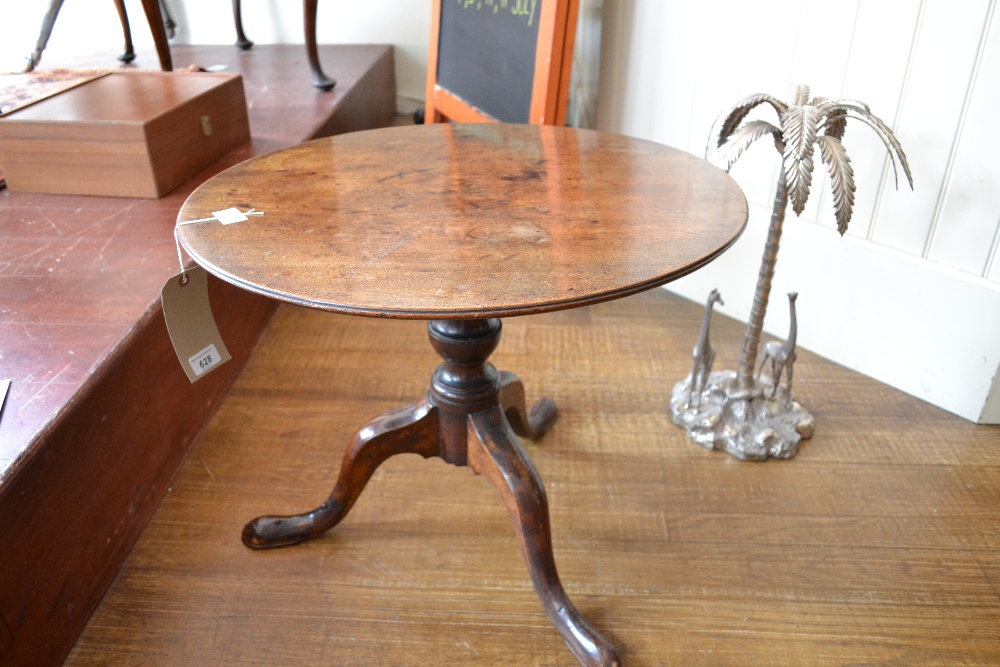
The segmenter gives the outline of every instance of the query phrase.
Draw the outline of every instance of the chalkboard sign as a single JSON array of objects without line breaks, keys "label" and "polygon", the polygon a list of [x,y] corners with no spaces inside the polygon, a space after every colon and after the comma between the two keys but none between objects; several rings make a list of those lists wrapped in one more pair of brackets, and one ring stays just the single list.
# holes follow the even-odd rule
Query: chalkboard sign
[{"label": "chalkboard sign", "polygon": [[441,8],[437,76],[438,84],[470,104],[500,121],[522,123],[529,121],[535,71],[535,55],[538,39],[538,0],[531,3],[523,1],[508,10],[500,11],[500,2],[473,2],[445,0]]},{"label": "chalkboard sign", "polygon": [[579,0],[434,0],[427,91],[426,122],[485,122],[494,121],[545,124],[564,124],[569,77]]}]

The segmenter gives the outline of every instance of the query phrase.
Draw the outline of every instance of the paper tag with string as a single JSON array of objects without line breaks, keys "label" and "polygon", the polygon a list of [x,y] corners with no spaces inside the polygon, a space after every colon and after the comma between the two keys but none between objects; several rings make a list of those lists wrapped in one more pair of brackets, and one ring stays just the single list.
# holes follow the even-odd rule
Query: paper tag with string
[{"label": "paper tag with string", "polygon": [[231,358],[222,340],[210,307],[207,285],[207,272],[198,265],[170,278],[161,290],[161,302],[170,339],[182,367],[192,384]]},{"label": "paper tag with string", "polygon": [[264,212],[251,209],[245,212],[241,212],[235,206],[230,208],[213,212],[211,217],[178,222],[177,227],[191,224],[217,221],[224,225],[227,225],[248,220],[248,216],[263,216]]},{"label": "paper tag with string", "polygon": [[253,208],[244,212],[234,207],[213,212],[212,217],[178,222],[173,230],[181,272],[168,280],[161,291],[161,302],[171,342],[182,367],[192,384],[215,368],[232,359],[221,338],[210,307],[207,288],[207,272],[199,266],[187,270],[184,265],[179,236],[179,228],[184,225],[214,221],[227,225],[248,220],[248,216],[264,216]]}]

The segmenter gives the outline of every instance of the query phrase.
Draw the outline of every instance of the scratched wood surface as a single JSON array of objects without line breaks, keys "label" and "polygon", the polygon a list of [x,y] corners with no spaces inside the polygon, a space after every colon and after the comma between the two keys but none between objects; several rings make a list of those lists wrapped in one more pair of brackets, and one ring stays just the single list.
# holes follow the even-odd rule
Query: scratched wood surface
[{"label": "scratched wood surface", "polygon": [[198,224],[181,227],[180,240],[199,263],[221,278],[264,295],[339,312],[403,318],[495,317],[568,307],[634,293],[664,283],[700,267],[729,247],[744,229],[748,208],[741,190],[728,175],[699,158],[660,144],[599,132],[547,126],[487,124],[438,124],[389,128],[316,140],[255,159],[224,171],[195,190],[181,209],[180,220],[200,220],[234,204],[266,213],[239,225]]},{"label": "scratched wood surface", "polygon": [[[239,161],[313,137],[392,120],[377,118],[385,104],[382,80],[392,81],[391,46],[324,46],[323,57],[336,72],[341,84],[336,93],[322,94],[313,89],[300,46],[268,45],[246,53],[228,46],[174,48],[177,63],[222,64],[243,75],[253,140],[169,195],[152,200],[0,192],[0,378],[13,380],[0,421],[0,486],[18,469],[34,442],[49,430],[158,300],[163,282],[179,268],[172,232],[178,209],[197,182]],[[63,55],[56,48],[46,52],[45,67],[105,67],[114,62],[114,52]],[[394,87],[389,85],[389,109],[394,107]],[[375,66],[386,64],[390,68],[387,76]],[[379,75],[372,85],[372,71]]]},{"label": "scratched wood surface", "polygon": [[[0,377],[14,380],[0,419],[0,536],[0,626],[0,665],[60,665],[193,445],[253,348],[278,304],[218,281],[210,282],[210,298],[233,361],[191,386],[173,354],[159,304],[159,291],[167,277],[178,271],[172,232],[179,206],[194,185],[231,163],[324,133],[391,121],[395,106],[391,46],[323,47],[343,85],[336,94],[317,93],[311,86],[300,48],[274,45],[242,55],[233,46],[179,47],[175,53],[206,64],[223,62],[244,74],[254,138],[168,197],[155,201],[0,192]],[[92,67],[84,57],[61,61],[47,56],[46,63]],[[106,53],[103,62],[113,62],[114,53]]]},{"label": "scratched wood surface", "polygon": [[[537,444],[525,443],[548,489],[555,553],[566,589],[582,612],[621,649],[626,665],[997,665],[1000,652],[1000,428],[976,426],[802,350],[796,369],[797,397],[817,415],[817,433],[791,462],[743,463],[692,444],[669,421],[669,390],[687,371],[702,307],[656,290],[596,306],[507,320],[493,362],[522,376],[530,399],[549,395],[559,403],[560,419]],[[437,361],[420,322],[349,317],[283,306],[66,662],[67,666],[134,665],[153,667],[264,665],[575,665],[546,617],[528,579],[505,509],[490,482],[439,461],[401,455],[382,466],[347,519],[325,537],[288,549],[253,553],[239,542],[243,522],[263,512],[303,510],[326,497],[351,434],[365,420],[420,396]],[[717,314],[712,330],[718,368],[736,367],[743,326]]]}]

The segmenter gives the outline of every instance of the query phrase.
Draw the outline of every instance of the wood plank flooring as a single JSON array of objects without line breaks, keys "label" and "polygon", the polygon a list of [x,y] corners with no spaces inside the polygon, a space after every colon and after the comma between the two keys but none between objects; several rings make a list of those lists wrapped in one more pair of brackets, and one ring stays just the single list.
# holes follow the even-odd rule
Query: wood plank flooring
[{"label": "wood plank flooring", "polygon": [[[548,489],[557,563],[567,590],[583,613],[615,642],[629,665],[1000,665],[1000,428],[974,425],[802,350],[796,368],[797,398],[817,416],[817,433],[794,460],[744,463],[693,444],[669,421],[669,390],[688,370],[702,308],[660,290],[584,309],[506,320],[494,364],[519,373],[531,399],[548,394],[560,405],[560,420],[539,442],[526,445]],[[348,437],[369,418],[422,395],[438,359],[427,343],[423,323],[338,316],[283,306],[66,661],[66,665],[220,666],[235,665],[575,665],[536,599],[498,494],[487,481],[437,460],[401,455],[382,466],[345,522],[320,539],[288,549],[254,553],[240,544],[242,523],[261,513],[303,511],[321,502],[332,487]],[[743,326],[717,314],[712,329],[717,369],[735,367]]]}]

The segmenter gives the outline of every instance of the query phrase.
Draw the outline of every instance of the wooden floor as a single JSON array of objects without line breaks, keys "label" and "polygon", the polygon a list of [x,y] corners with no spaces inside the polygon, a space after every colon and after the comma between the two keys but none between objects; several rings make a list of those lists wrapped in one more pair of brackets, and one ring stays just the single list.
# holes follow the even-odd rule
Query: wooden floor
[{"label": "wooden floor", "polygon": [[[526,445],[549,491],[557,563],[567,589],[581,611],[619,646],[628,665],[998,665],[1000,656],[1000,428],[974,425],[803,351],[796,366],[797,396],[817,416],[817,433],[794,460],[747,464],[691,444],[668,420],[668,398],[672,384],[686,374],[702,307],[659,290],[586,309],[508,320],[494,362],[521,375],[531,398],[548,394],[559,403],[561,419],[539,443]],[[404,455],[383,465],[345,523],[321,539],[284,550],[252,552],[239,543],[241,525],[259,513],[300,511],[320,503],[331,488],[346,441],[364,421],[423,394],[436,361],[421,323],[345,317],[283,306],[72,652],[66,665],[218,666],[237,665],[575,665],[536,599],[499,497],[488,481],[439,461]],[[713,323],[716,369],[734,367],[743,327],[718,315]]]}]

